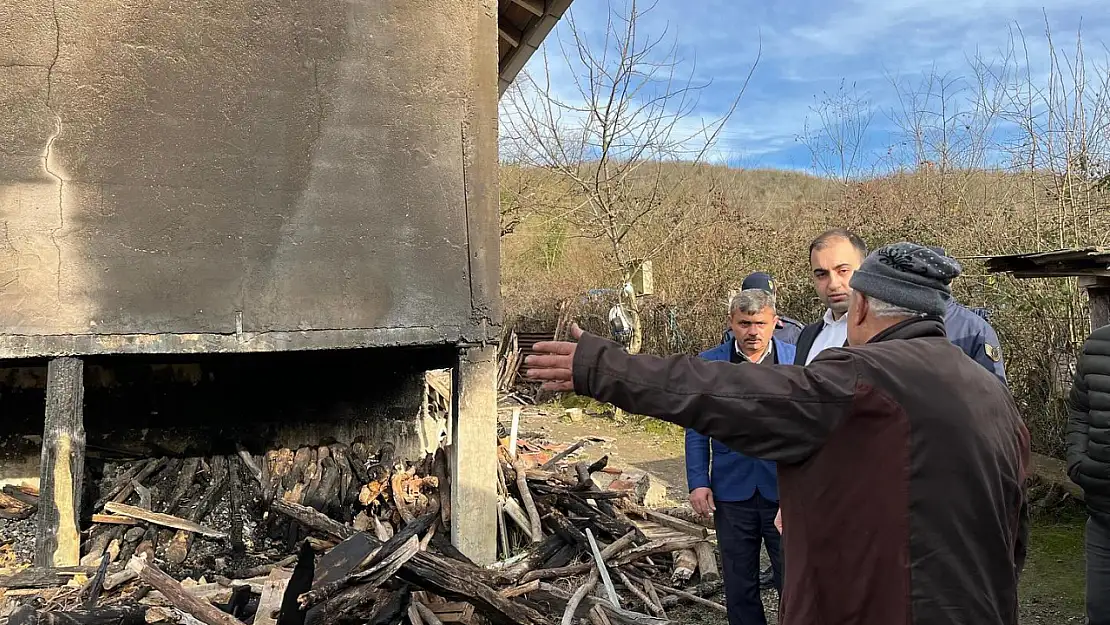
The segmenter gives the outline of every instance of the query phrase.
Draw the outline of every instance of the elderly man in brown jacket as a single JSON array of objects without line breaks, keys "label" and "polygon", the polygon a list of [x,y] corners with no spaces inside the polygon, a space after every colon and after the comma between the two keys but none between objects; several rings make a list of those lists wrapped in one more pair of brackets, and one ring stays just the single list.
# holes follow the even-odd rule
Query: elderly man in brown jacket
[{"label": "elderly man in brown jacket", "polygon": [[573,329],[578,343],[540,343],[529,360],[530,376],[545,380],[547,389],[572,390],[636,413],[654,416],[695,430],[746,454],[778,462],[786,573],[780,620],[781,625],[1016,625],[1018,618],[1017,588],[1029,534],[1024,482],[1029,461],[1029,436],[1009,393],[991,374],[946,340],[942,318],[951,280],[961,272],[956,261],[913,243],[898,243],[874,251],[853,275],[847,347],[826,350],[808,366],[741,367],[687,357],[630,356],[615,344]]}]

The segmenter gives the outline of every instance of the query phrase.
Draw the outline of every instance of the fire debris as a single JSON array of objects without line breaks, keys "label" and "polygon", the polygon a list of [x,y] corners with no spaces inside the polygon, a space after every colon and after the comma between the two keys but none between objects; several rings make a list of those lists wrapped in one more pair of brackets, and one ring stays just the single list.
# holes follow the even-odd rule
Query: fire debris
[{"label": "fire debris", "polygon": [[[14,624],[119,625],[161,623],[220,625],[327,625],[353,623],[485,623],[504,624],[603,623],[668,624],[668,610],[686,602],[723,613],[723,606],[705,598],[721,592],[712,532],[697,520],[644,508],[645,477],[609,468],[607,456],[592,464],[566,461],[572,455],[528,442],[503,440],[499,446],[499,562],[483,568],[466,559],[449,541],[450,506],[466,503],[451,501],[445,449],[416,463],[395,462],[390,445],[374,450],[364,442],[274,450],[258,458],[241,449],[236,455],[201,458],[158,458],[118,464],[97,485],[99,494],[83,543],[82,566],[65,569],[20,568],[11,562],[11,545],[0,546],[0,614]],[[0,505],[13,518],[36,506],[32,489],[6,490]]]}]

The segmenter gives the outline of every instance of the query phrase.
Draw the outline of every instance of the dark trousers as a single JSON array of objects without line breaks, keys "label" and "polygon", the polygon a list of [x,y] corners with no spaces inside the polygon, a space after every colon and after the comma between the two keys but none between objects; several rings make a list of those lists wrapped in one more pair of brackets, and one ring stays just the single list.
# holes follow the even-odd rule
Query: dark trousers
[{"label": "dark trousers", "polygon": [[767,621],[760,595],[760,568],[759,561],[761,544],[765,544],[772,563],[775,588],[781,591],[782,579],[780,544],[781,538],[773,524],[779,505],[756,493],[751,499],[741,502],[715,502],[715,523],[721,556],[729,625],[766,625]]},{"label": "dark trousers", "polygon": [[1089,625],[1110,625],[1110,515],[1095,513],[1089,518],[1086,527],[1086,603]]}]

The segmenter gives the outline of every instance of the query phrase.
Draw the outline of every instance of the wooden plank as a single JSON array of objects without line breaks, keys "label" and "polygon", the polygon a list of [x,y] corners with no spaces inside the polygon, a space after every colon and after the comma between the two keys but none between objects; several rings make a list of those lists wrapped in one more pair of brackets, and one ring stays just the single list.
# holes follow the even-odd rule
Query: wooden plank
[{"label": "wooden plank", "polygon": [[180,530],[218,539],[224,539],[228,537],[226,533],[171,515],[151,512],[135,506],[114,502],[110,502],[105,505],[105,510],[111,513],[128,517],[166,527]]},{"label": "wooden plank", "polygon": [[537,17],[543,17],[546,10],[546,8],[544,0],[510,0],[515,4],[527,10]]},{"label": "wooden plank", "polygon": [[40,469],[40,503],[36,531],[35,565],[41,567],[77,566],[80,561],[79,511],[85,460],[85,435],[83,423],[83,361],[78,358],[64,357],[51,360],[48,365],[45,419]]},{"label": "wooden plank", "polygon": [[137,525],[138,521],[135,519],[127,516],[108,514],[92,514],[92,522],[102,524],[133,525]]},{"label": "wooden plank", "polygon": [[621,607],[620,600],[610,576],[606,564],[591,530],[588,526],[585,531],[596,566],[609,599],[612,604],[619,608]]},{"label": "wooden plank", "polygon": [[709,535],[709,530],[703,526],[650,509],[637,506],[633,511],[638,514],[651,521],[687,535],[699,538],[707,538]]},{"label": "wooden plank", "polygon": [[292,570],[278,569],[272,570],[264,583],[256,614],[253,621],[253,625],[276,625],[278,615],[286,588],[292,575]]}]

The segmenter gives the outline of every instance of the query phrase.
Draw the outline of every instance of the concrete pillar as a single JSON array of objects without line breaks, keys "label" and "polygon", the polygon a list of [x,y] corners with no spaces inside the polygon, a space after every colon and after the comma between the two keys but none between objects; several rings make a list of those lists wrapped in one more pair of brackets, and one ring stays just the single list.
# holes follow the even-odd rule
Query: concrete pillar
[{"label": "concrete pillar", "polygon": [[457,548],[478,564],[493,563],[497,557],[497,389],[497,346],[489,344],[484,347],[471,347],[461,350],[454,377],[454,399],[452,407],[451,539]]}]

